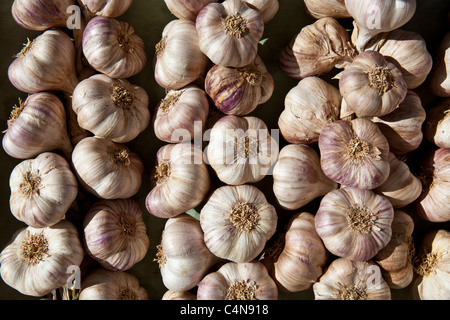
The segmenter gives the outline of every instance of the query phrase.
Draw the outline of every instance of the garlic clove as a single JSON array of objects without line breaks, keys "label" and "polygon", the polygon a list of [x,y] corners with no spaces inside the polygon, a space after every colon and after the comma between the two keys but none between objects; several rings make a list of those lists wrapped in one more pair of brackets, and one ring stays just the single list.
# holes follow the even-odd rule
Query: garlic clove
[{"label": "garlic clove", "polygon": [[347,18],[351,17],[350,13],[347,10],[345,6],[345,0],[304,0],[304,5],[307,12],[314,18],[319,19],[326,17],[331,17],[337,19],[343,18]]},{"label": "garlic clove", "polygon": [[446,98],[437,105],[433,107],[428,110],[426,116],[424,129],[423,133],[429,142],[440,148],[450,148],[450,135],[448,129],[450,125],[450,98]]}]

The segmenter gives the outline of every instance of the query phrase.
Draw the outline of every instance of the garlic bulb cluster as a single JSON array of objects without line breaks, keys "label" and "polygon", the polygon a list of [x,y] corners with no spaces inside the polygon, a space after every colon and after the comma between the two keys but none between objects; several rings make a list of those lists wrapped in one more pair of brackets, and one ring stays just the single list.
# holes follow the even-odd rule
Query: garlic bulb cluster
[{"label": "garlic bulb cluster", "polygon": [[350,13],[347,10],[345,4],[345,0],[304,0],[305,8],[308,14],[317,19],[320,19],[325,17],[329,17],[337,19],[342,18],[347,18],[351,17]]},{"label": "garlic bulb cluster", "polygon": [[434,94],[440,97],[450,97],[450,58],[450,32],[447,32],[442,39],[439,48],[437,56],[435,58],[435,66],[431,72],[430,79],[430,83],[429,87]]},{"label": "garlic bulb cluster", "polygon": [[427,140],[436,146],[442,148],[450,148],[450,136],[449,132],[450,122],[450,98],[446,98],[437,104],[439,105],[434,106],[427,111],[425,124],[424,129],[424,134]]}]

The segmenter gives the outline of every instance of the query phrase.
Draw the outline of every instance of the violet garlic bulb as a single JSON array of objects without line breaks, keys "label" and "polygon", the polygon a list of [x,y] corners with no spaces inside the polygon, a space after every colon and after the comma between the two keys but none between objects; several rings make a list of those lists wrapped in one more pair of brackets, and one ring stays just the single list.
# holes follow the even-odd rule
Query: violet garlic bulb
[{"label": "violet garlic bulb", "polygon": [[79,0],[84,7],[84,12],[88,19],[89,19],[95,16],[101,16],[113,18],[117,18],[126,12],[132,4],[133,0]]},{"label": "violet garlic bulb", "polygon": [[332,191],[323,197],[316,215],[315,224],[316,230],[319,236],[323,241],[326,248],[334,255],[356,261],[365,261],[372,258],[390,241],[392,233],[392,228],[391,226],[394,215],[394,210],[390,202],[384,197],[373,192],[374,191],[352,188],[344,188]]},{"label": "violet garlic bulb", "polygon": [[425,124],[424,129],[424,134],[428,141],[440,148],[450,148],[450,134],[449,130],[450,126],[450,98],[444,98],[438,105],[431,108],[427,111]]},{"label": "violet garlic bulb", "polygon": [[351,17],[345,6],[345,0],[304,0],[305,9],[313,18],[320,19],[326,17],[331,17],[336,19],[343,18],[347,18]]},{"label": "violet garlic bulb", "polygon": [[259,13],[263,19],[263,22],[266,23],[273,19],[276,15],[279,9],[279,0],[245,0],[244,2],[250,7],[256,9]]},{"label": "violet garlic bulb", "polygon": [[167,7],[172,14],[179,19],[186,20],[192,20],[194,23],[199,12],[203,7],[212,2],[217,2],[214,0],[196,0],[192,1],[176,0],[164,0]]},{"label": "violet garlic bulb", "polygon": [[431,89],[432,93],[440,97],[450,97],[450,31],[448,31],[441,40],[437,55],[435,57],[433,70],[431,72],[430,77],[429,88]]}]

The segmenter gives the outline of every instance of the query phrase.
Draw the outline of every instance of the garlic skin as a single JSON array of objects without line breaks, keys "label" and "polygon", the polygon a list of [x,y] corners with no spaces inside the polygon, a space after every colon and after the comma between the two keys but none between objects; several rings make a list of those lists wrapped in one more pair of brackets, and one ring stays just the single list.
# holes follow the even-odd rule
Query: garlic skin
[{"label": "garlic skin", "polygon": [[274,79],[265,66],[261,58],[257,55],[254,61],[242,68],[231,68],[218,65],[213,66],[208,72],[205,79],[205,91],[212,100],[217,109],[223,113],[243,116],[247,115],[253,111],[260,105],[268,101],[272,96],[274,89]]},{"label": "garlic skin", "polygon": [[209,165],[213,168],[219,179],[223,182],[229,185],[239,185],[261,181],[268,173],[271,167],[275,164],[278,157],[278,143],[270,134],[269,130],[265,123],[260,119],[256,117],[241,117],[233,115],[228,115],[223,117],[215,123],[211,131],[209,143],[206,151]]},{"label": "garlic skin", "polygon": [[163,29],[161,39],[155,47],[154,77],[158,85],[166,89],[177,90],[191,84],[196,80],[206,74],[209,64],[209,60],[200,49],[198,33],[195,27],[195,23],[189,20],[183,20],[177,19],[169,22]]},{"label": "garlic skin", "polygon": [[205,6],[199,13],[196,19],[195,25],[198,32],[200,49],[214,64],[229,67],[243,67],[251,63],[256,57],[258,48],[258,44],[262,37],[264,30],[264,22],[258,11],[249,7],[246,3],[240,0],[227,0],[220,3],[211,3]]},{"label": "garlic skin", "polygon": [[118,143],[124,143],[129,142],[134,139],[147,128],[150,122],[149,99],[147,92],[142,87],[135,85],[124,79],[113,79],[106,75],[102,74],[96,74],[80,82],[74,90],[72,100],[72,107],[76,115],[80,127],[91,132],[96,136],[109,139]]},{"label": "garlic skin", "polygon": [[259,13],[263,19],[263,22],[266,23],[273,19],[276,15],[279,9],[279,1],[277,0],[245,0],[244,2],[250,7],[256,9]]},{"label": "garlic skin", "polygon": [[25,101],[19,100],[19,104],[14,107],[8,122],[8,128],[4,131],[4,135],[2,139],[2,146],[5,152],[13,158],[22,159],[34,158],[41,153],[58,150],[69,156],[73,148],[67,132],[65,108],[60,99],[54,94],[47,92],[42,92],[29,95]]},{"label": "garlic skin", "polygon": [[420,195],[422,191],[422,183],[419,178],[412,174],[407,164],[399,159],[390,151],[388,160],[390,167],[390,172],[388,177],[384,183],[378,187],[374,189],[374,192],[385,197],[390,201],[394,208],[402,208],[414,202]]},{"label": "garlic skin", "polygon": [[450,48],[450,31],[444,35],[442,39],[435,58],[435,65],[430,75],[430,80],[429,87],[433,94],[445,98],[450,97]]},{"label": "garlic skin", "polygon": [[160,246],[158,246],[157,259],[159,266],[163,283],[169,289],[176,292],[184,292],[193,288],[199,283],[209,270],[219,259],[213,255],[205,245],[203,232],[199,221],[186,214],[182,214],[176,217],[168,219],[162,233]]},{"label": "garlic skin", "polygon": [[423,170],[421,179],[423,184],[422,193],[416,201],[416,208],[419,216],[428,221],[435,222],[446,222],[450,220],[450,199],[449,186],[450,180],[447,175],[450,171],[450,149],[444,148],[438,148],[431,151],[425,160],[422,166]]},{"label": "garlic skin", "polygon": [[341,120],[335,121],[326,126],[321,132],[318,144],[320,151],[321,166],[324,173],[327,177],[336,182],[345,186],[366,189],[373,189],[379,186],[388,178],[390,169],[388,160],[389,152],[389,145],[387,140],[375,124],[364,118],[357,118],[351,121]]},{"label": "garlic skin", "polygon": [[278,126],[284,139],[290,143],[297,144],[305,144],[312,145],[317,143],[322,129],[330,123],[339,119],[340,108],[341,104],[341,95],[337,88],[318,77],[314,76],[310,76],[300,80],[298,84],[287,93],[284,103],[285,107],[280,116],[278,122]]},{"label": "garlic skin", "polygon": [[116,143],[110,140],[98,137],[87,137],[80,141],[75,147],[72,154],[72,162],[78,179],[81,185],[90,193],[102,199],[125,199],[134,196],[140,189],[144,167],[142,161],[137,154],[131,151],[125,145]]},{"label": "garlic skin", "polygon": [[19,26],[30,30],[43,31],[55,27],[67,27],[67,21],[70,16],[67,12],[67,8],[72,5],[75,5],[76,1],[74,0],[53,0],[41,2],[37,2],[32,0],[14,0],[11,9],[12,16]]},{"label": "garlic skin", "polygon": [[165,3],[170,12],[179,19],[185,20],[189,20],[195,22],[197,16],[199,12],[203,7],[212,2],[215,2],[215,0],[196,0],[192,1],[174,0],[164,0]]},{"label": "garlic skin", "polygon": [[401,27],[407,23],[412,18],[415,13],[416,7],[416,0],[345,0],[345,7],[355,21],[359,29],[360,30],[355,44],[359,52],[363,52],[368,41],[376,35],[383,32],[387,32]]},{"label": "garlic skin", "polygon": [[33,40],[28,42],[10,65],[8,69],[8,77],[12,85],[19,90],[30,94],[45,91],[63,91],[71,94],[78,83],[75,64],[76,50],[71,38],[61,30],[55,29],[45,31]]},{"label": "garlic skin", "polygon": [[315,300],[391,300],[391,292],[389,286],[383,278],[379,267],[373,261],[353,261],[343,258],[337,258],[330,264],[325,272],[318,281],[313,286]]},{"label": "garlic skin", "polygon": [[215,190],[211,195],[201,210],[200,215],[200,219],[201,227],[204,233],[205,244],[213,254],[220,258],[240,263],[252,261],[263,249],[268,239],[272,237],[276,229],[278,219],[275,207],[268,203],[265,196],[258,188],[251,185],[242,185],[238,186],[223,186]]},{"label": "garlic skin", "polygon": [[107,75],[112,78],[125,79],[133,76],[142,71],[146,64],[147,59],[145,49],[144,41],[136,34],[134,29],[129,23],[112,18],[100,16],[96,16],[89,21],[83,32],[82,47],[84,55],[90,65],[97,71]]},{"label": "garlic skin", "polygon": [[75,176],[72,172],[69,163],[61,156],[57,154],[49,152],[43,152],[34,159],[25,160],[21,162],[12,170],[9,181],[11,193],[9,202],[11,213],[19,220],[24,222],[29,226],[36,228],[44,228],[55,224],[61,221],[77,196],[78,192],[78,183]]},{"label": "garlic skin", "polygon": [[348,31],[334,18],[326,17],[318,20],[312,24],[305,26],[301,30],[289,43],[281,52],[279,59],[281,69],[289,76],[296,79],[302,79],[311,76],[318,76],[329,72],[334,68],[345,68],[353,59],[356,54],[356,52],[351,43]]},{"label": "garlic skin", "polygon": [[380,195],[374,193],[373,191],[353,188],[342,188],[328,193],[322,199],[315,217],[315,225],[317,233],[324,243],[325,247],[334,255],[356,261],[366,261],[372,258],[390,241],[392,233],[391,225],[394,215],[394,210],[389,200]]},{"label": "garlic skin", "polygon": [[167,92],[165,97],[157,104],[153,121],[153,127],[156,137],[162,141],[169,143],[174,143],[185,142],[197,139],[202,139],[209,113],[209,102],[205,91],[195,85],[189,85],[179,90],[171,90]]},{"label": "garlic skin", "polygon": [[358,117],[378,116],[383,116],[395,110],[398,106],[405,98],[407,94],[407,85],[400,70],[394,64],[387,61],[381,54],[376,51],[368,50],[356,56],[352,63],[346,67],[340,75],[339,82],[340,93],[347,103],[349,108],[353,110]]},{"label": "garlic skin", "polygon": [[288,292],[297,292],[309,289],[317,280],[322,274],[328,260],[328,253],[316,232],[314,222],[315,216],[307,212],[300,212],[293,216],[286,227],[286,231],[282,238],[281,243],[274,243],[273,246],[266,249],[260,261],[267,267],[271,276],[275,281],[279,289]]},{"label": "garlic skin", "polygon": [[98,268],[91,272],[83,279],[80,293],[79,300],[149,300],[148,294],[145,288],[140,285],[138,278],[130,273],[123,271],[113,271],[102,268]]},{"label": "garlic skin", "polygon": [[299,209],[320,196],[322,196],[333,190],[337,189],[338,184],[325,176],[321,168],[319,154],[311,147],[303,144],[297,145],[290,144],[283,147],[280,152],[279,159],[274,167],[273,174],[273,191],[280,206],[285,209],[292,210]]},{"label": "garlic skin", "polygon": [[371,121],[376,124],[388,141],[390,150],[397,155],[402,155],[415,150],[419,147],[423,139],[423,134],[422,127],[426,119],[426,113],[419,95],[412,91],[408,91],[406,96],[394,111],[384,116],[370,118]]},{"label": "garlic skin", "polygon": [[113,18],[117,18],[126,12],[132,4],[133,0],[79,0],[86,10],[92,15],[91,18],[94,16],[101,16]]},{"label": "garlic skin", "polygon": [[63,220],[58,223],[50,227],[42,228],[34,228],[29,226],[17,231],[12,235],[11,239],[0,254],[1,272],[1,276],[4,282],[24,295],[40,297],[50,293],[51,291],[61,287],[66,284],[71,274],[67,269],[72,266],[80,266],[84,256],[83,249],[79,239],[78,231],[72,223],[66,220]]},{"label": "garlic skin", "polygon": [[205,276],[199,284],[197,292],[197,300],[278,300],[278,290],[276,284],[269,275],[267,270],[262,263],[255,261],[245,263],[241,263],[229,262],[225,264],[216,271]]},{"label": "garlic skin", "polygon": [[443,229],[439,229],[427,232],[422,240],[418,254],[415,267],[415,276],[410,288],[414,299],[421,300],[448,300],[450,296],[449,275],[449,267],[450,257],[449,253],[450,231]]},{"label": "garlic skin", "polygon": [[437,105],[431,108],[427,111],[425,124],[423,132],[428,141],[438,147],[443,148],[450,148],[450,134],[448,129],[450,126],[450,98],[446,98]]},{"label": "garlic skin", "polygon": [[193,293],[189,291],[185,292],[176,292],[172,290],[167,290],[162,297],[161,300],[197,300],[196,294]]},{"label": "garlic skin", "polygon": [[411,282],[413,278],[413,269],[412,260],[414,253],[414,244],[412,238],[412,234],[414,230],[414,222],[410,215],[401,210],[394,210],[394,218],[392,222],[392,237],[388,244],[378,252],[373,261],[379,265],[384,279],[392,289],[402,289],[407,287]]},{"label": "garlic skin", "polygon": [[148,212],[154,216],[165,219],[174,217],[191,209],[199,205],[206,197],[210,189],[211,184],[209,172],[205,162],[204,162],[202,150],[190,142],[185,142],[176,144],[167,144],[159,149],[156,155],[156,166],[153,173],[152,187],[146,198],[145,203]]},{"label": "garlic skin", "polygon": [[100,200],[94,203],[89,210],[86,215],[83,222],[83,227],[84,241],[87,253],[101,265],[106,269],[117,271],[117,270],[124,271],[128,270],[143,259],[147,253],[149,246],[149,239],[147,233],[145,222],[143,220],[142,211],[138,202],[132,198],[127,199],[105,200]]},{"label": "garlic skin", "polygon": [[304,5],[307,12],[313,17],[317,19],[320,19],[325,17],[329,17],[337,19],[343,18],[347,18],[351,17],[350,13],[347,10],[345,6],[345,0],[304,0]]}]

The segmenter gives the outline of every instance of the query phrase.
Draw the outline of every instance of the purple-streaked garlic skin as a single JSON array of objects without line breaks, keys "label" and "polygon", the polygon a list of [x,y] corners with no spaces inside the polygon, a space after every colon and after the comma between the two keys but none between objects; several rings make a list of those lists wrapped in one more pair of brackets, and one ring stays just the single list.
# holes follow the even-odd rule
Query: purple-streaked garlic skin
[{"label": "purple-streaked garlic skin", "polygon": [[132,4],[133,0],[82,0],[78,1],[81,2],[92,16],[103,16],[112,18],[116,18],[120,16],[126,12]]},{"label": "purple-streaked garlic skin", "polygon": [[182,0],[164,0],[165,3],[170,12],[179,19],[186,20],[190,20],[195,22],[195,20],[198,14],[203,7],[212,2],[217,2],[214,0],[188,0],[190,1]]}]

